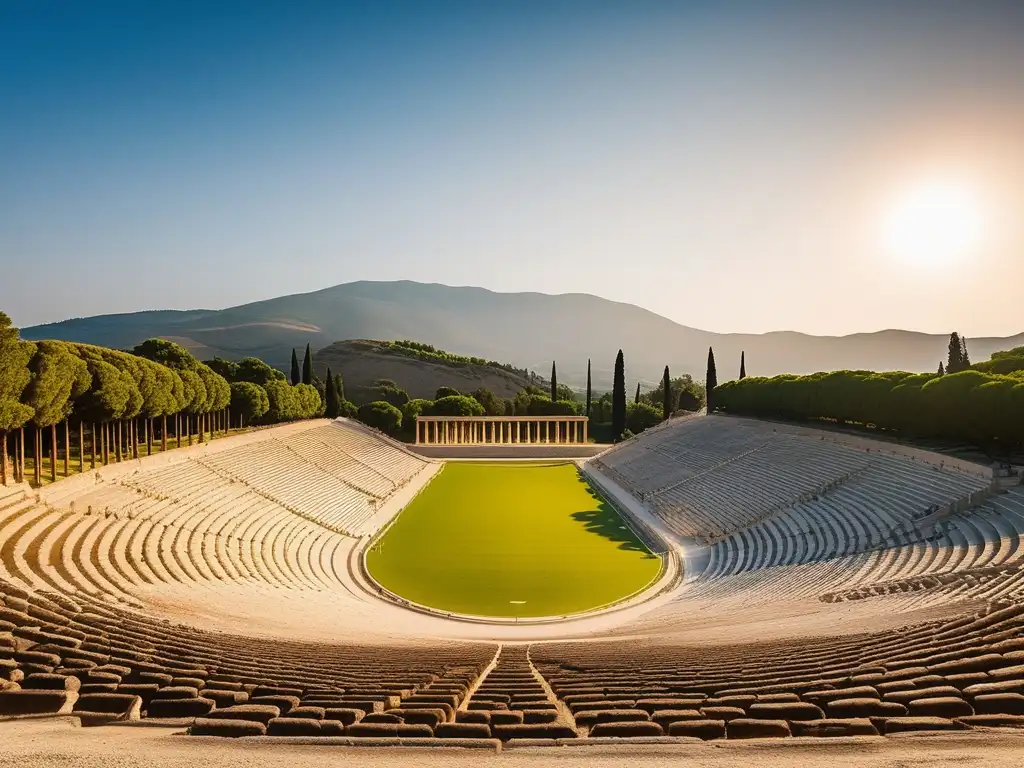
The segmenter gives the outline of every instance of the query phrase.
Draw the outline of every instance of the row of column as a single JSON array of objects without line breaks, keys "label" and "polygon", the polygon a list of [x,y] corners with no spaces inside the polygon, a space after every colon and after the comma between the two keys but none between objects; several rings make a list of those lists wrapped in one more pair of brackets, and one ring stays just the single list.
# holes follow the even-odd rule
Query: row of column
[{"label": "row of column", "polygon": [[429,421],[417,422],[416,444],[441,445],[516,444],[556,443],[563,444],[587,443],[587,421],[553,420],[534,420],[527,419],[520,421]]}]

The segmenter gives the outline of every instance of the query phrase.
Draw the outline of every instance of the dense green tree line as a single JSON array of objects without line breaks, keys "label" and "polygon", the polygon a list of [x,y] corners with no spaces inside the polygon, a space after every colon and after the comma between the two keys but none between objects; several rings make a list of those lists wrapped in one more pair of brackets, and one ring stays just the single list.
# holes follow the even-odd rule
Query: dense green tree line
[{"label": "dense green tree line", "polygon": [[[77,452],[77,471],[86,471],[87,451],[89,467],[152,453],[157,438],[163,451],[172,435],[176,444],[200,442],[230,429],[232,411],[242,424],[267,423],[322,415],[322,399],[313,385],[288,386],[283,374],[255,357],[236,362],[216,359],[203,364],[177,343],[151,338],[129,351],[55,340],[32,342],[22,340],[6,315],[0,312],[0,482],[25,479],[26,456],[31,456],[34,482],[39,485],[44,457],[48,459],[50,480],[57,479],[57,464],[63,454],[63,475],[69,475],[71,456]],[[14,466],[9,465],[13,447]]]},{"label": "dense green tree line", "polygon": [[[553,362],[549,387],[526,385],[512,398],[500,398],[484,387],[464,394],[451,387],[441,386],[432,399],[413,399],[392,380],[377,381],[377,398],[359,409],[357,418],[392,435],[413,438],[417,416],[589,416],[593,433],[602,440],[619,440],[640,432],[660,422],[679,409],[698,410],[704,402],[703,388],[688,375],[670,379],[667,367],[662,381],[656,389],[645,393],[638,382],[633,400],[626,402],[624,357],[620,349],[616,359],[615,390],[594,400],[591,388],[590,365],[588,360],[588,379],[586,392],[579,396],[557,380],[557,365]],[[616,415],[616,401],[620,409]]]},{"label": "dense green tree line", "polygon": [[[910,438],[924,437],[967,441],[987,448],[996,453],[1024,446],[1024,347],[994,354],[992,359],[951,374],[947,365],[945,375],[899,372],[839,371],[801,376],[751,377],[719,385],[715,391],[715,405],[720,410],[735,414],[784,419],[818,419],[885,430]],[[962,348],[958,340],[951,350]]]}]

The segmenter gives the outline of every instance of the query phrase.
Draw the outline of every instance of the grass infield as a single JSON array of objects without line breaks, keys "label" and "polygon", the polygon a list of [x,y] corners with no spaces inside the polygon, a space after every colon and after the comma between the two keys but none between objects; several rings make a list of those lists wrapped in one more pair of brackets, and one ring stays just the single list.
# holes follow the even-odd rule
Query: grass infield
[{"label": "grass infield", "polygon": [[449,462],[367,553],[367,569],[380,584],[404,598],[439,610],[498,617],[538,617],[577,613],[606,605],[644,588],[660,574],[661,562],[627,527],[613,507],[600,498],[572,464],[544,464]]}]

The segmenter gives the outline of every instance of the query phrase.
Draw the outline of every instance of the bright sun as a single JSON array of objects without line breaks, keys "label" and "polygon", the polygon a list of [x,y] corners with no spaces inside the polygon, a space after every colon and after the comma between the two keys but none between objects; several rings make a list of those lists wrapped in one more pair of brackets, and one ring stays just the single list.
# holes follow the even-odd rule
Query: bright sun
[{"label": "bright sun", "polygon": [[971,256],[979,248],[984,232],[984,218],[980,202],[970,187],[947,180],[931,180],[907,188],[893,201],[883,222],[883,237],[886,250],[894,257],[915,266],[936,266],[953,264]]}]

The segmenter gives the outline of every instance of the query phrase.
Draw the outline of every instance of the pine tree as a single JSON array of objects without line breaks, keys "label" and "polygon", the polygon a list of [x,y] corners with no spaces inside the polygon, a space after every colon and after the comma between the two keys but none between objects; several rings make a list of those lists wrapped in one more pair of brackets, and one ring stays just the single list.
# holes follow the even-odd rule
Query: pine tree
[{"label": "pine tree", "polygon": [[586,407],[585,414],[589,419],[591,411],[592,390],[591,373],[591,362],[588,358],[587,384],[586,399]]},{"label": "pine tree", "polygon": [[740,381],[746,377],[745,364],[745,352],[741,350],[741,362],[739,376]]},{"label": "pine tree", "polygon": [[636,390],[634,402],[635,404],[639,404],[640,400],[640,383],[638,382]]},{"label": "pine tree", "polygon": [[291,358],[291,365],[290,378],[292,386],[299,384],[301,380],[300,371],[295,349],[293,347]]},{"label": "pine tree", "polygon": [[706,377],[706,392],[707,410],[710,414],[713,410],[713,392],[717,384],[717,377],[716,366],[713,352],[713,348],[709,347]]},{"label": "pine tree", "polygon": [[671,391],[671,382],[669,368],[666,364],[664,369],[663,378],[663,419],[668,420],[672,414]]},{"label": "pine tree", "polygon": [[333,377],[329,366],[327,369],[327,377],[325,387],[325,418],[334,419],[338,417],[340,412],[340,405],[337,396],[337,391],[335,387]]},{"label": "pine tree", "polygon": [[967,347],[966,337],[961,337],[961,363],[962,367],[961,370],[966,370],[970,368],[971,364]]},{"label": "pine tree", "polygon": [[617,356],[614,369],[612,403],[612,425],[613,439],[616,441],[620,440],[626,424],[626,401],[623,351],[619,349]]},{"label": "pine tree", "polygon": [[963,348],[958,332],[951,333],[948,348],[948,357],[946,367],[946,373],[952,374],[963,370]]},{"label": "pine tree", "polygon": [[313,365],[311,349],[309,344],[307,343],[302,369],[302,383],[310,386],[313,382]]},{"label": "pine tree", "polygon": [[942,361],[940,361],[937,373],[938,376],[944,376],[945,374],[944,366]]},{"label": "pine tree", "polygon": [[550,385],[551,383],[551,398],[552,402],[557,401],[557,381],[556,366],[554,360],[552,363]]}]

